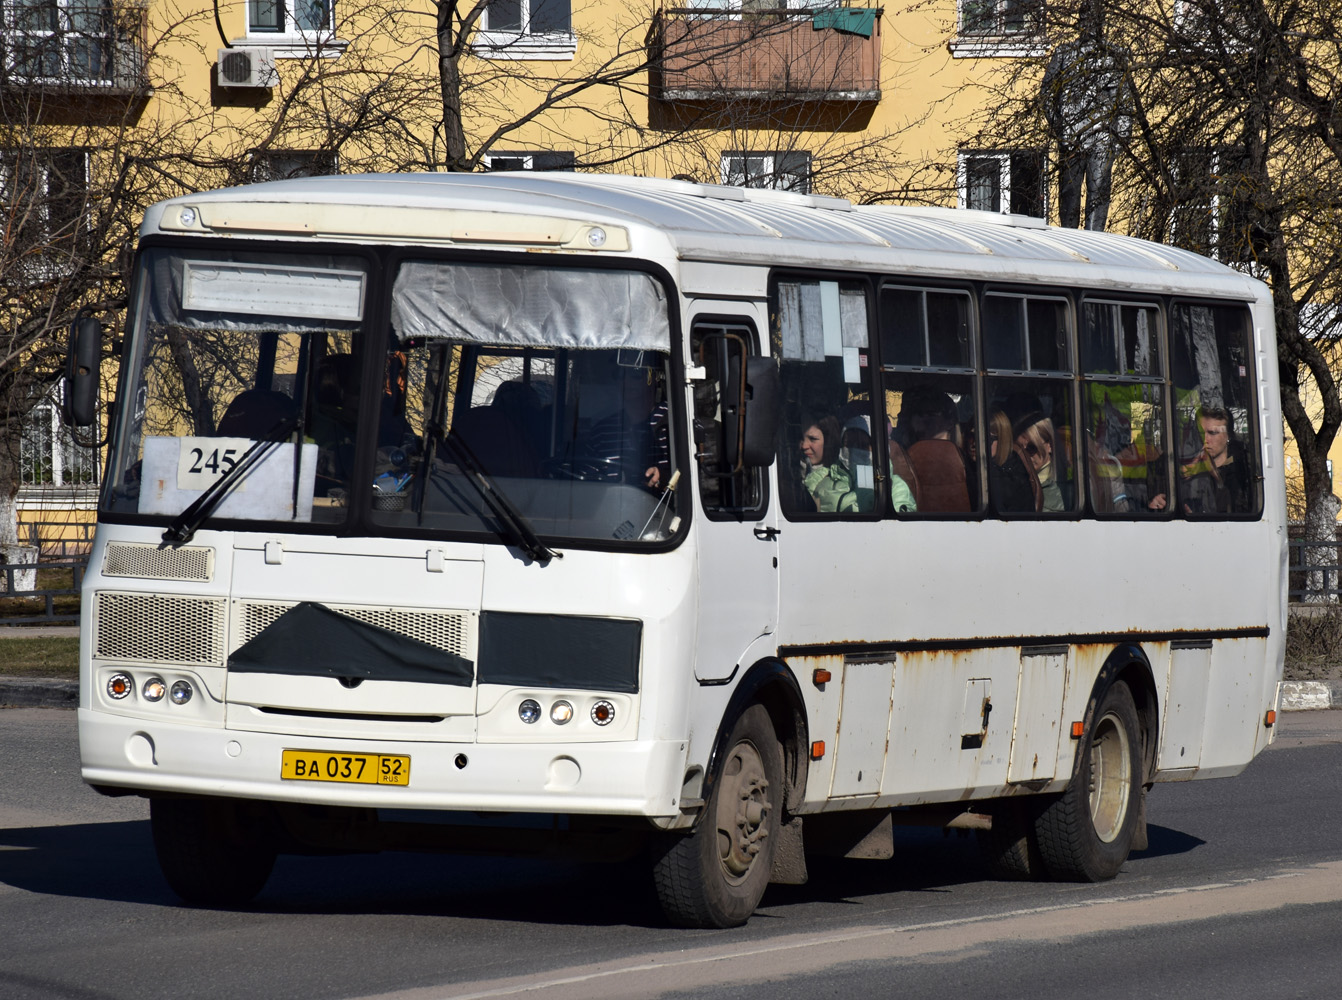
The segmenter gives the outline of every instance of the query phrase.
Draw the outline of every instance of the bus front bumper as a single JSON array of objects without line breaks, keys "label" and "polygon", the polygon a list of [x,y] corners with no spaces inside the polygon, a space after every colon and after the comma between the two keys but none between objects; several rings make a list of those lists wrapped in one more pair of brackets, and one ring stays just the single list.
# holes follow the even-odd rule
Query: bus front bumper
[{"label": "bus front bumper", "polygon": [[[399,809],[427,809],[665,817],[678,816],[686,753],[685,741],[623,741],[603,743],[489,744],[333,739],[148,722],[79,709],[82,776],[89,785],[125,789],[147,795],[179,793],[301,803]],[[409,785],[343,783],[338,781],[285,779],[281,775],[281,757],[286,750],[353,755],[394,755],[411,758]]]}]

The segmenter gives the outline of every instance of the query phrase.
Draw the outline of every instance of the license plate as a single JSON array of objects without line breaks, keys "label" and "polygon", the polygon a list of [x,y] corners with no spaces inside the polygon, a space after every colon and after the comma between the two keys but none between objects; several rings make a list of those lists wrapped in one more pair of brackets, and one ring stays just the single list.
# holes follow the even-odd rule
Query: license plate
[{"label": "license plate", "polygon": [[282,750],[281,778],[287,780],[299,780],[408,786],[410,777],[410,756],[379,754],[358,754],[302,750]]}]

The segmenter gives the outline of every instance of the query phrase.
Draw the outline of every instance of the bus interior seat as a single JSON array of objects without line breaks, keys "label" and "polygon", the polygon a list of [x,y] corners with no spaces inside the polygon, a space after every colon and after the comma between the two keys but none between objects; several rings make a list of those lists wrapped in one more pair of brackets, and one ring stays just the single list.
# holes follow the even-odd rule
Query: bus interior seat
[{"label": "bus interior seat", "polygon": [[906,450],[892,437],[889,441],[889,453],[891,473],[903,479],[914,499],[915,505],[919,510],[923,509],[923,500],[921,494],[919,480]]},{"label": "bus interior seat", "polygon": [[484,473],[495,476],[534,478],[539,476],[540,467],[535,448],[525,428],[506,408],[487,405],[464,410],[457,417],[450,430],[461,440],[480,463]]},{"label": "bus interior seat", "polygon": [[921,512],[971,512],[971,505],[964,460],[959,448],[952,441],[941,439],[926,439],[914,443],[908,450],[908,458],[919,484],[918,507]]},{"label": "bus interior seat", "polygon": [[278,425],[295,415],[296,405],[290,397],[280,391],[254,388],[242,391],[231,401],[217,425],[216,434],[223,437],[238,437],[258,439],[277,430]]}]

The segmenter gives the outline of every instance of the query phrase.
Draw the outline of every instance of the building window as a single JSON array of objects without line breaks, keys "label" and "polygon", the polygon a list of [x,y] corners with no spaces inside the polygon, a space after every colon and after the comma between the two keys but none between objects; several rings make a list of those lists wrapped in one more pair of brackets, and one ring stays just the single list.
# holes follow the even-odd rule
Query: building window
[{"label": "building window", "polygon": [[1230,147],[1188,147],[1177,151],[1171,158],[1171,175],[1173,186],[1170,196],[1170,242],[1183,248],[1228,262],[1253,260],[1250,195],[1243,171],[1244,148]]},{"label": "building window", "polygon": [[329,31],[333,28],[333,0],[248,0],[248,31],[252,34],[272,34],[301,35]]},{"label": "building window", "polygon": [[55,487],[96,486],[98,467],[96,450],[79,446],[60,415],[58,388],[53,397],[38,403],[29,413],[23,423],[20,445],[20,477],[22,487]]},{"label": "building window", "polygon": [[482,164],[487,171],[572,171],[576,164],[575,154],[570,151],[502,151],[482,156]]},{"label": "building window", "polygon": [[114,36],[110,5],[94,4],[81,0],[12,0],[3,6],[5,39],[4,68],[7,75],[31,82],[50,81],[111,82],[111,64]]},{"label": "building window", "polygon": [[7,244],[16,251],[16,260],[28,256],[40,257],[45,251],[68,247],[84,230],[82,224],[88,201],[88,174],[87,151],[83,149],[56,149],[27,147],[0,155],[0,202],[4,207]]},{"label": "building window", "polygon": [[960,0],[959,9],[960,35],[1002,36],[1037,33],[1042,26],[1044,7],[1042,0]]},{"label": "building window", "polygon": [[1039,149],[1007,152],[976,151],[960,153],[958,163],[959,208],[1025,215],[1044,218],[1047,211],[1045,157]]},{"label": "building window", "polygon": [[806,194],[811,192],[811,153],[804,151],[753,152],[730,151],[721,154],[721,180],[724,185],[781,190]]},{"label": "building window", "polygon": [[269,150],[252,154],[251,181],[256,183],[302,177],[334,175],[338,173],[336,153],[328,150],[307,151],[303,150]]},{"label": "building window", "polygon": [[572,59],[575,48],[571,22],[571,0],[491,0],[486,8],[482,27],[473,44],[476,54],[499,59]]}]

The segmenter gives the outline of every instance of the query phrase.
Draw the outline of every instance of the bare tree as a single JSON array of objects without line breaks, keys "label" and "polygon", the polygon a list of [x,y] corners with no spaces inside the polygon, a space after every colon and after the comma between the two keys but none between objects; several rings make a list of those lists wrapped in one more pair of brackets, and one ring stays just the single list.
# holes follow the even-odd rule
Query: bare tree
[{"label": "bare tree", "polygon": [[[1329,0],[1180,0],[1178,4],[1128,0],[1063,0],[1040,7],[1040,35],[1053,47],[1098,37],[1123,65],[1122,124],[1111,120],[1106,138],[1116,156],[1109,228],[1194,249],[1262,278],[1271,286],[1277,329],[1282,413],[1301,457],[1306,540],[1331,541],[1341,503],[1334,494],[1327,459],[1342,422],[1342,359],[1337,348],[1342,319],[1342,226],[1342,8]],[[1053,149],[1051,164],[1055,177],[1060,167],[1055,135],[1045,113],[1051,94],[1041,84],[1050,57],[1004,60],[984,69],[981,110],[964,124],[964,142],[986,148],[1028,144]]]}]

